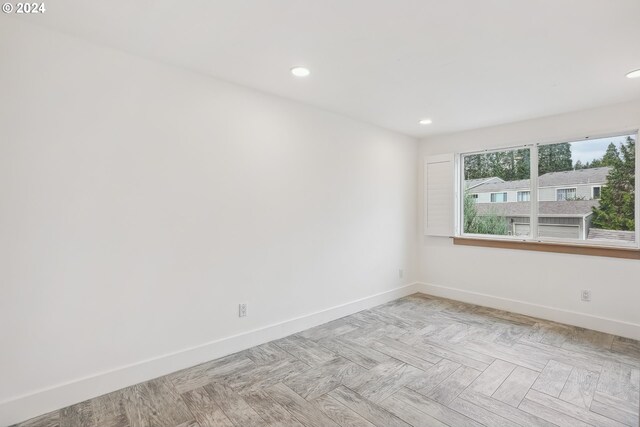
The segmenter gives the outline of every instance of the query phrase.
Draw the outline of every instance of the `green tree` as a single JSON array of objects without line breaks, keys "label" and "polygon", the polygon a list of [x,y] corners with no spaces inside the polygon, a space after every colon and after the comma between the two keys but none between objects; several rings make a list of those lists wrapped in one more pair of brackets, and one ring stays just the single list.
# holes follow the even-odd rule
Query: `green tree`
[{"label": "green tree", "polygon": [[[621,145],[616,161],[612,152],[618,153],[617,147],[613,146],[614,151],[609,149],[613,144],[609,146],[607,153],[611,154],[607,160],[612,168],[607,177],[606,186],[601,189],[601,196],[598,207],[593,208],[594,217],[592,221],[593,227],[614,230],[635,230],[635,217],[634,213],[635,195],[635,140],[628,136],[626,142]],[[606,153],[602,162],[607,157]]]},{"label": "green tree", "polygon": [[557,144],[541,145],[538,148],[538,174],[541,175],[551,172],[568,171],[573,169],[572,155],[570,143],[561,143]]},{"label": "green tree", "polygon": [[585,168],[596,168],[604,166],[602,162],[602,159],[595,159],[590,162],[591,163],[587,162],[588,167]]},{"label": "green tree", "polygon": [[483,169],[482,165],[483,159],[482,155],[469,155],[464,158],[465,179],[469,180],[483,178]]},{"label": "green tree", "polygon": [[617,163],[621,161],[620,153],[614,143],[610,143],[607,148],[606,152],[601,158],[592,160],[591,162],[587,162],[583,165],[578,159],[574,167],[575,170],[602,167],[613,167]]},{"label": "green tree", "polygon": [[620,153],[614,144],[610,143],[605,153],[600,161],[601,166],[606,166],[613,167],[617,164],[621,162]]},{"label": "green tree", "polygon": [[520,149],[513,152],[515,156],[516,162],[514,168],[515,174],[514,179],[518,180],[529,179],[530,177],[530,149]]},{"label": "green tree", "polygon": [[509,227],[506,218],[499,216],[493,212],[488,215],[478,215],[475,200],[469,192],[465,192],[464,201],[464,205],[463,232],[471,234],[509,235],[508,234]]},{"label": "green tree", "polygon": [[499,151],[465,156],[465,180],[484,178],[498,177],[506,181],[509,181],[529,178],[530,162],[530,149],[519,149],[517,150]]}]

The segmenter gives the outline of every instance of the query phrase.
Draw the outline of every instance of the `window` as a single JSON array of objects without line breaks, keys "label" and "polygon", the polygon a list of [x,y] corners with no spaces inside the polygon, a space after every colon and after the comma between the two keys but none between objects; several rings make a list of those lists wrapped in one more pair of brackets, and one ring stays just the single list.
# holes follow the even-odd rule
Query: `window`
[{"label": "window", "polygon": [[507,194],[506,192],[502,192],[500,193],[492,193],[491,196],[491,202],[494,203],[503,202],[507,202]]},{"label": "window", "polygon": [[475,235],[514,236],[524,234],[528,236],[529,232],[528,224],[523,224],[517,212],[508,212],[515,203],[507,203],[509,192],[530,190],[530,158],[531,152],[529,148],[512,149],[468,154],[461,157],[462,182],[461,221],[458,228],[464,234]]},{"label": "window", "polygon": [[602,186],[593,186],[592,189],[592,199],[599,200],[601,196],[601,190]]},{"label": "window", "polygon": [[576,200],[576,188],[561,188],[556,190],[556,201]]},{"label": "window", "polygon": [[[588,243],[624,246],[638,244],[635,228],[636,216],[636,204],[635,189],[636,173],[635,144],[637,137],[633,134],[542,145],[538,146],[538,219],[537,236],[549,240],[566,241],[570,240]],[[609,186],[611,191],[603,190]]]},{"label": "window", "polygon": [[[457,236],[465,237],[480,235],[491,238],[560,243],[567,242],[574,244],[639,248],[640,234],[636,229],[639,218],[639,202],[635,192],[638,164],[635,154],[637,132],[597,138],[587,138],[570,142],[533,144],[507,149],[461,154],[459,165],[463,189],[473,188],[473,197],[461,191],[462,199],[459,204]],[[475,203],[467,204],[467,198]]]}]

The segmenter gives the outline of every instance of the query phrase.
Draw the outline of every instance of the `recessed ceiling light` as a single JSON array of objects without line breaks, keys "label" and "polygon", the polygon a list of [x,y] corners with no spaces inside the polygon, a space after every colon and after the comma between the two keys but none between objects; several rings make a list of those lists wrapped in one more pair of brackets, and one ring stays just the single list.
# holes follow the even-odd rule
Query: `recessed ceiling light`
[{"label": "recessed ceiling light", "polygon": [[299,77],[305,77],[310,75],[310,70],[305,67],[298,66],[291,68],[291,72],[294,76]]},{"label": "recessed ceiling light", "polygon": [[421,119],[419,122],[420,125],[427,125],[432,124],[432,120],[428,118],[424,118],[426,119]]},{"label": "recessed ceiling light", "polygon": [[632,71],[627,74],[626,73],[626,77],[631,79],[636,78],[640,78],[640,69]]}]

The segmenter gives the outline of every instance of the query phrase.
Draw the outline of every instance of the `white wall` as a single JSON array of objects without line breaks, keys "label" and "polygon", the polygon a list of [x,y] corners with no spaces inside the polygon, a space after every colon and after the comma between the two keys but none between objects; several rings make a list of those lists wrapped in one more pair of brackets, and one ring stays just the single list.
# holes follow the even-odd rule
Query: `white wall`
[{"label": "white wall", "polygon": [[[0,27],[0,269],[0,402],[11,403],[18,397],[192,347],[401,287],[416,280],[417,213],[417,141],[324,111],[111,50],[6,18]],[[238,319],[236,304],[248,302],[249,317]],[[292,80],[291,85],[313,84]]]},{"label": "white wall", "polygon": [[[419,261],[421,281],[427,284],[425,291],[482,304],[541,316],[596,329],[614,332],[640,339],[640,261],[597,257],[462,246],[454,246],[450,238],[423,236],[420,229]],[[608,107],[425,139],[420,144],[419,157],[455,152],[460,152],[537,142],[561,141],[622,131],[638,129],[640,125],[640,101]],[[592,300],[589,304],[580,301],[581,289],[592,290]],[[418,183],[423,182],[420,170]],[[422,199],[419,210],[422,216]]]}]

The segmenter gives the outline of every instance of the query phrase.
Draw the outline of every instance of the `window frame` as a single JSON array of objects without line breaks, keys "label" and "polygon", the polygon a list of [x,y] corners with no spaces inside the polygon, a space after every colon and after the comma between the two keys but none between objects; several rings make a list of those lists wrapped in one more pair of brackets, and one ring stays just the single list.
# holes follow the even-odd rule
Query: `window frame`
[{"label": "window frame", "polygon": [[[612,256],[626,258],[640,259],[640,157],[638,147],[640,140],[640,128],[627,131],[616,131],[586,136],[533,142],[525,144],[511,145],[490,149],[460,152],[455,155],[456,190],[455,227],[454,244],[478,246],[500,247],[500,242],[504,242],[504,248],[526,249],[530,250],[603,256],[608,252],[612,252]],[[563,143],[572,143],[584,140],[616,137],[634,134],[636,139],[635,166],[635,242],[628,244],[613,244],[609,242],[581,240],[582,239],[542,238],[538,236],[539,207],[538,198],[538,147]],[[499,235],[489,235],[465,233],[463,229],[464,205],[464,157],[470,155],[521,149],[530,149],[530,219],[529,236]],[[635,253],[629,257],[628,252]],[[597,185],[602,188],[605,184]]]},{"label": "window frame", "polygon": [[[501,241],[528,241],[532,235],[532,226],[530,226],[530,233],[529,238],[523,240],[523,236],[516,236],[511,234],[502,236],[496,235],[489,235],[468,233],[464,233],[463,226],[464,194],[465,196],[464,181],[464,157],[469,155],[484,154],[522,149],[532,149],[534,144],[527,144],[525,145],[508,146],[497,148],[473,151],[471,152],[457,153],[455,157],[456,162],[454,166],[456,177],[456,190],[457,194],[455,198],[456,202],[454,215],[455,230],[454,237],[459,238],[461,237],[473,239],[480,239],[494,241],[496,240]],[[530,151],[531,168],[534,165],[537,169],[537,150],[535,161],[533,158],[533,151]],[[531,197],[537,199],[532,192]],[[496,193],[505,193],[503,191]]]},{"label": "window frame", "polygon": [[[516,202],[530,202],[531,194],[531,190],[526,190],[524,191],[517,191],[516,198]],[[528,194],[527,200],[520,200],[520,195],[526,193]]]},{"label": "window frame", "polygon": [[556,200],[554,201],[566,201],[567,199],[558,200],[558,192],[561,190],[574,190],[574,197],[577,197],[577,187],[559,187],[561,188],[556,188],[555,194],[556,196]]},{"label": "window frame", "polygon": [[[491,192],[490,195],[490,203],[506,203],[508,200],[508,192],[504,191],[499,191],[501,192]],[[504,200],[500,201],[493,201],[494,197],[494,195],[498,195],[499,194],[503,194],[504,196]]]},{"label": "window frame", "polygon": [[[592,200],[600,200],[602,193],[602,188],[605,187],[605,184],[601,184],[597,185],[592,185],[591,188],[591,198]],[[594,191],[597,187],[599,190],[599,197],[596,199],[595,196],[595,191]]]}]

